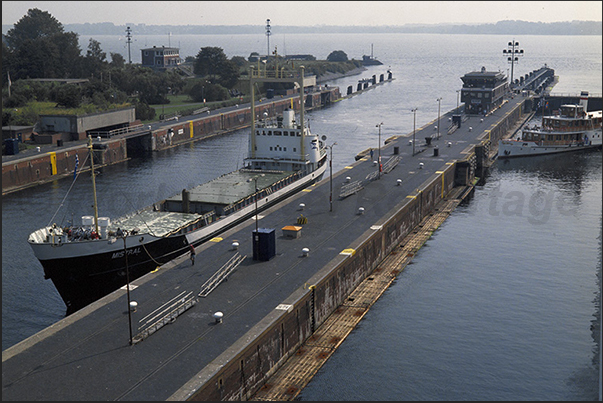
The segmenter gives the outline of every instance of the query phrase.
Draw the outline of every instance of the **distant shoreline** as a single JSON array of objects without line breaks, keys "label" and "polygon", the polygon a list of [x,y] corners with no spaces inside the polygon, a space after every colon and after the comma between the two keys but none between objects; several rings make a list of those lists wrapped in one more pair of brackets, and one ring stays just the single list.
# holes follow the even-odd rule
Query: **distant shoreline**
[{"label": "distant shoreline", "polygon": [[[280,27],[273,33],[292,34],[373,33],[421,33],[444,34],[494,34],[517,35],[603,35],[602,21],[575,21],[548,23],[506,20],[487,24],[436,24],[426,25],[410,24],[398,26],[286,26]],[[127,24],[137,35],[163,35],[167,30],[176,35],[190,34],[194,35],[211,34],[256,34],[263,31],[264,27],[255,25],[161,25]],[[77,24],[63,24],[65,31],[72,32],[82,35],[124,35],[126,25],[116,25],[112,23],[79,23]],[[4,35],[14,25],[2,24],[2,31]]]}]

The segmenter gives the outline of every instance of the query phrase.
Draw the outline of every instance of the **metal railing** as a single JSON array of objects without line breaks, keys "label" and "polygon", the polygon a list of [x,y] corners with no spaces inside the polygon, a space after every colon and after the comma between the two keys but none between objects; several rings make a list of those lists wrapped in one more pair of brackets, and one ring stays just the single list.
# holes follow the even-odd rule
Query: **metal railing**
[{"label": "metal railing", "polygon": [[222,281],[227,280],[228,275],[234,271],[242,262],[246,257],[246,255],[242,256],[238,251],[234,256],[206,281],[201,288],[201,290],[198,295],[200,297],[207,297]]},{"label": "metal railing", "polygon": [[123,134],[127,134],[132,132],[141,130],[145,126],[141,124],[137,125],[120,128],[107,131],[94,131],[88,132],[88,136],[89,135],[94,138],[98,137],[109,138],[118,135]]},{"label": "metal railing", "polygon": [[138,343],[151,335],[165,325],[173,322],[181,314],[195,305],[198,301],[192,292],[183,291],[183,292],[158,308],[140,320],[138,329],[139,333],[133,338],[133,343]]}]

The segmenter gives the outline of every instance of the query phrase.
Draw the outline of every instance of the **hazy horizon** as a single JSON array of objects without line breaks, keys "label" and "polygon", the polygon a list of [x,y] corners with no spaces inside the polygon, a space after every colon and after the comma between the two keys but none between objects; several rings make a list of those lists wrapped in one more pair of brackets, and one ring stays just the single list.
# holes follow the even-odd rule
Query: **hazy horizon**
[{"label": "hazy horizon", "polygon": [[508,20],[545,23],[579,21],[600,21],[603,10],[601,1],[548,2],[542,1],[490,1],[486,2],[464,1],[376,1],[368,3],[357,1],[285,1],[281,2],[251,1],[174,1],[168,2],[108,1],[2,1],[2,25],[12,25],[24,17],[29,9],[36,8],[49,13],[63,24],[94,23],[169,25],[265,25],[268,18],[272,27],[285,26],[393,26],[447,24],[485,24]]}]

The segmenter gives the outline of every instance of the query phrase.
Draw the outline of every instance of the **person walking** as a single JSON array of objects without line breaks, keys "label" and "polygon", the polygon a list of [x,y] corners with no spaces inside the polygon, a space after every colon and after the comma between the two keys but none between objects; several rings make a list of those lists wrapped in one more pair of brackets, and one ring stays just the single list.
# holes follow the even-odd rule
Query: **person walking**
[{"label": "person walking", "polygon": [[190,259],[192,263],[193,266],[195,262],[195,256],[196,254],[194,246],[191,244],[189,245],[190,249]]}]

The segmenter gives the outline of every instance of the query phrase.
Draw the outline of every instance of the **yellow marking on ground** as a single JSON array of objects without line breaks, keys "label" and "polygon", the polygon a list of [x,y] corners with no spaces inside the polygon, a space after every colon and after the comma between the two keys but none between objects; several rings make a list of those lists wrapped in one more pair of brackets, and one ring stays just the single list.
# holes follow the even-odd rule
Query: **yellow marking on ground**
[{"label": "yellow marking on ground", "polygon": [[407,195],[406,198],[416,199],[415,198],[417,197],[412,195]]},{"label": "yellow marking on ground", "polygon": [[302,192],[310,192],[313,190],[311,189],[303,189]]},{"label": "yellow marking on ground", "polygon": [[209,240],[211,242],[220,242],[224,239],[220,237],[215,237]]},{"label": "yellow marking on ground", "polygon": [[356,251],[356,250],[352,248],[347,248],[349,249],[345,249],[341,252],[339,253],[342,255],[346,255],[351,256],[355,255]]},{"label": "yellow marking on ground", "polygon": [[353,169],[353,167],[351,166],[346,166],[345,169]]}]

